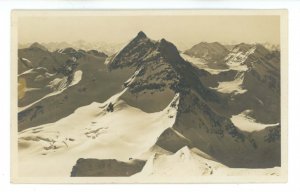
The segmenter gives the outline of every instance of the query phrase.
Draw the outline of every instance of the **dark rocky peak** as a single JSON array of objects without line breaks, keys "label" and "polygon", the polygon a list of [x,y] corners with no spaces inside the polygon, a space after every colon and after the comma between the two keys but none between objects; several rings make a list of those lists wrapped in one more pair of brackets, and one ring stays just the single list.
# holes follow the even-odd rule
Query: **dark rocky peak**
[{"label": "dark rocky peak", "polygon": [[79,59],[83,57],[85,57],[85,52],[75,50],[74,48],[70,47],[64,49],[59,53],[65,54],[69,56],[73,59],[76,58],[74,59]]},{"label": "dark rocky peak", "polygon": [[164,39],[161,39],[158,45],[158,52],[160,52],[160,55],[168,61],[171,62],[181,62],[185,61],[180,57],[180,54],[178,50],[175,45],[168,41],[163,38]]},{"label": "dark rocky peak", "polygon": [[262,62],[267,62],[267,60],[272,59],[273,56],[271,51],[270,51],[261,44],[257,43],[255,44],[251,44],[241,43],[237,45],[232,49],[233,54],[234,53],[236,53],[241,52],[248,55],[248,57],[247,61],[249,62],[260,63],[263,59],[264,61]]},{"label": "dark rocky peak", "polygon": [[264,63],[264,64],[268,64],[270,59],[271,61],[275,55],[272,54],[271,51],[270,51],[262,45],[257,43],[258,44],[251,44],[241,43],[234,47],[232,51],[234,53],[242,52],[244,54],[249,56],[245,62],[246,64],[250,64],[249,67],[259,64],[260,65]]},{"label": "dark rocky peak", "polygon": [[81,49],[79,49],[78,52],[86,53],[88,51]]},{"label": "dark rocky peak", "polygon": [[40,44],[41,43],[36,42],[32,44],[29,48],[36,49],[36,48],[40,49],[44,51],[48,51],[47,48]]},{"label": "dark rocky peak", "polygon": [[167,61],[168,65],[171,66],[172,70],[176,72],[177,77],[175,78],[179,78],[179,81],[175,82],[171,87],[175,92],[178,92],[184,94],[188,93],[191,90],[195,90],[196,92],[209,100],[215,100],[217,99],[215,94],[211,91],[203,86],[202,83],[199,78],[199,71],[197,68],[193,67],[190,63],[185,61],[180,55],[175,45],[168,41],[164,39],[161,39],[158,45],[158,53],[159,51],[161,57],[166,61]]},{"label": "dark rocky peak", "polygon": [[226,50],[228,51],[226,47],[218,42],[214,42],[210,43],[206,42],[200,42],[200,43],[193,46],[192,49],[198,48],[213,49]]},{"label": "dark rocky peak", "polygon": [[179,52],[175,45],[165,39],[161,39],[160,41],[155,41],[148,39],[150,38],[145,37],[144,33],[140,32],[135,38],[116,55],[108,63],[109,69],[112,69],[126,67],[136,67],[145,66],[143,69],[145,70],[146,66],[150,66],[156,68],[167,68],[173,71],[179,71],[192,67],[181,57]]},{"label": "dark rocky peak", "polygon": [[145,41],[149,40],[145,33],[141,31],[136,35],[136,37],[132,39],[130,43],[127,45],[138,43],[141,41]]},{"label": "dark rocky peak", "polygon": [[213,42],[209,44],[220,46],[225,46],[221,44],[222,43],[217,42]]},{"label": "dark rocky peak", "polygon": [[131,40],[128,45],[133,45],[146,42],[150,41],[150,40],[146,35],[144,32],[140,31],[136,36],[136,37]]},{"label": "dark rocky peak", "polygon": [[147,56],[151,51],[155,49],[155,46],[157,42],[151,41],[143,32],[139,32],[136,37],[131,40],[126,46],[117,53],[110,58],[108,64],[109,69],[122,68],[122,67],[135,66],[140,65],[140,64]]},{"label": "dark rocky peak", "polygon": [[270,51],[261,44],[257,43],[259,44],[254,45],[256,46],[256,50],[255,51],[263,55],[266,55],[272,53]]},{"label": "dark rocky peak", "polygon": [[141,31],[137,34],[137,38],[147,38],[146,34],[142,31]]}]

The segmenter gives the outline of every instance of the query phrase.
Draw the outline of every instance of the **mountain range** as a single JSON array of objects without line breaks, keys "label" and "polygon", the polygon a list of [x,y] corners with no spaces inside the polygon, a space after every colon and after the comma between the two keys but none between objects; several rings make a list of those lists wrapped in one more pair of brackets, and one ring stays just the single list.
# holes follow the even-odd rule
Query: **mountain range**
[{"label": "mountain range", "polygon": [[[262,44],[237,44],[229,48],[217,42],[211,43],[202,42],[183,52],[178,51],[176,46],[165,39],[155,41],[149,38],[141,31],[126,45],[118,51],[108,56],[102,51],[67,48],[51,51],[39,43],[35,43],[18,51],[18,105],[19,109],[18,116],[20,170],[24,176],[128,176],[137,177],[169,175],[220,175],[224,174],[231,175],[258,173],[265,175],[277,175],[281,165],[280,120],[280,51],[267,49]],[[246,168],[251,168],[252,172]]]},{"label": "mountain range", "polygon": [[[79,41],[67,42],[46,42],[38,43],[47,49],[48,50],[52,52],[57,50],[60,49],[70,48],[71,47],[78,50],[80,49],[85,50],[100,50],[106,54],[109,55],[111,55],[121,48],[125,43],[108,43],[100,41],[98,42],[89,42],[82,40],[77,40]],[[33,43],[24,43],[18,45],[19,49],[29,48],[32,44]]]}]

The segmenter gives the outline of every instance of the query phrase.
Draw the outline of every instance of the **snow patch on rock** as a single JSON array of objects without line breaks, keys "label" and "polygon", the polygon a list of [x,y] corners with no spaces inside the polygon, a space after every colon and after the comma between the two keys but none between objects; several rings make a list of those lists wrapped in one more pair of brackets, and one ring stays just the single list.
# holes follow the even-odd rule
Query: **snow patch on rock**
[{"label": "snow patch on rock", "polygon": [[206,61],[205,60],[200,58],[192,57],[188,55],[181,53],[180,56],[185,60],[191,63],[197,67],[206,71],[213,75],[214,75],[218,74],[222,72],[228,71],[231,69],[213,69],[208,66]]},{"label": "snow patch on rock", "polygon": [[251,132],[255,131],[259,131],[264,129],[267,127],[271,126],[275,126],[279,125],[279,123],[271,124],[263,124],[258,122],[254,119],[248,115],[251,111],[252,110],[246,110],[241,113],[237,115],[233,115],[231,118],[232,123],[238,128],[243,131]]},{"label": "snow patch on rock", "polygon": [[73,79],[70,85],[71,86],[78,84],[81,80],[82,78],[82,72],[83,71],[79,70],[75,72],[74,75]]},{"label": "snow patch on rock", "polygon": [[219,92],[224,93],[237,95],[238,94],[242,94],[248,91],[242,87],[243,85],[244,76],[244,72],[238,72],[235,77],[233,81],[231,81],[219,82],[218,87],[214,88],[210,88],[217,90]]},{"label": "snow patch on rock", "polygon": [[31,63],[31,61],[30,60],[25,58],[21,58],[21,60],[27,62],[27,63]]}]

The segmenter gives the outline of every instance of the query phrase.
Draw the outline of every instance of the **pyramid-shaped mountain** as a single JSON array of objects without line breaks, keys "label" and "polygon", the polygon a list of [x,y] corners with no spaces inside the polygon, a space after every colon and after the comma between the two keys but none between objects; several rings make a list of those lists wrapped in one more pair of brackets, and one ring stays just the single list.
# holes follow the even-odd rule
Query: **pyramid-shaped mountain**
[{"label": "pyramid-shaped mountain", "polygon": [[[120,98],[124,100],[130,105],[141,109],[146,112],[152,113],[163,110],[172,100],[176,94],[179,94],[179,102],[174,126],[164,132],[158,139],[157,145],[169,151],[175,152],[185,145],[192,147],[196,147],[215,158],[226,165],[236,167],[255,167],[268,160],[267,166],[273,166],[278,164],[278,153],[270,151],[270,156],[263,158],[263,148],[257,150],[257,145],[255,140],[235,127],[229,118],[218,113],[218,109],[227,106],[222,99],[222,95],[204,86],[201,81],[201,71],[183,59],[181,57],[175,45],[163,39],[159,41],[154,41],[150,39],[141,31],[131,42],[116,54],[112,56],[109,62],[107,63],[110,70],[121,68],[134,68],[136,71],[133,77],[124,83],[126,90]],[[261,159],[253,160],[257,157],[262,157]],[[243,157],[248,156],[248,158]]]}]

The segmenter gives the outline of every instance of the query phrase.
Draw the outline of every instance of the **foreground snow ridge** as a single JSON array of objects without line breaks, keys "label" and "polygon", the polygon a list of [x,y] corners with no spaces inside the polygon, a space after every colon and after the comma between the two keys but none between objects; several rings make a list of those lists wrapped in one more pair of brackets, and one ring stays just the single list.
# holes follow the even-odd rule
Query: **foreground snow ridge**
[{"label": "foreground snow ridge", "polygon": [[250,169],[234,168],[230,168],[222,164],[215,161],[211,158],[208,158],[208,155],[198,149],[194,148],[191,149],[185,146],[173,154],[153,154],[147,161],[144,167],[141,172],[131,176],[135,179],[141,180],[149,178],[165,178],[180,178],[182,179],[186,177],[191,178],[196,178],[200,176],[248,176],[256,175],[268,176],[266,175],[278,176],[281,168],[257,169]]},{"label": "foreground snow ridge", "polygon": [[199,176],[210,175],[214,174],[214,171],[221,167],[226,167],[219,163],[204,158],[198,155],[193,151],[186,146],[171,155],[164,155],[155,154],[151,156],[148,160],[141,173],[136,174],[135,176],[153,176],[157,175],[162,176],[162,175],[167,176],[178,176],[182,175],[191,176]]}]

